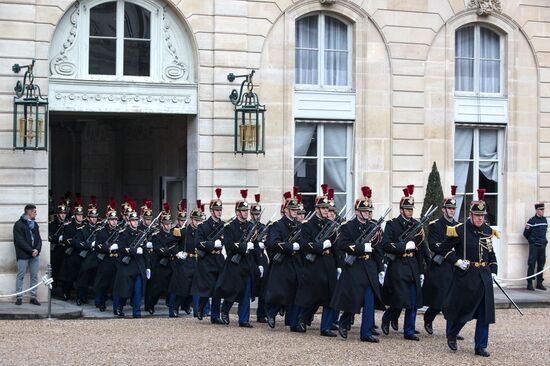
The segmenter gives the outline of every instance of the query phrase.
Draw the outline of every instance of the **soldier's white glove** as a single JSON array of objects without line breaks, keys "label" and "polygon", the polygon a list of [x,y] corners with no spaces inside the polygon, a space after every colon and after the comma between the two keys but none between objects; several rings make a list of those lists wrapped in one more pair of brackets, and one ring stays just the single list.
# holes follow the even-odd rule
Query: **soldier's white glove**
[{"label": "soldier's white glove", "polygon": [[323,250],[330,248],[331,248],[332,245],[330,239],[329,241],[328,239],[324,241],[323,244]]},{"label": "soldier's white glove", "polygon": [[264,273],[264,267],[260,265],[259,267],[258,265],[258,268],[260,272],[260,278],[262,278]]},{"label": "soldier's white glove", "polygon": [[58,239],[59,242],[63,241],[63,235],[60,235]]},{"label": "soldier's white glove", "polygon": [[294,251],[298,251],[300,248],[299,244],[296,242],[295,242],[291,245],[293,245],[293,249]]},{"label": "soldier's white glove", "polygon": [[467,270],[470,264],[468,260],[464,260],[460,259],[459,260],[453,264],[462,270]]},{"label": "soldier's white glove", "polygon": [[95,239],[91,244],[91,247],[94,248],[96,244],[96,243]]},{"label": "soldier's white glove", "polygon": [[369,241],[369,243],[365,243],[364,248],[364,252],[367,253],[371,253],[372,251],[372,245]]},{"label": "soldier's white glove", "polygon": [[413,241],[409,241],[406,243],[406,247],[405,250],[414,250],[416,249],[416,245]]},{"label": "soldier's white glove", "polygon": [[222,246],[221,240],[217,239],[216,239],[214,243],[214,247],[217,248],[221,248]]},{"label": "soldier's white glove", "polygon": [[111,251],[118,250],[118,244],[114,243],[116,244],[112,244],[109,249]]},{"label": "soldier's white glove", "polygon": [[143,249],[142,247],[138,247],[136,250],[136,254],[141,255],[143,254]]},{"label": "soldier's white glove", "polygon": [[383,286],[385,277],[385,272],[383,271],[378,274],[378,280],[381,286],[382,284]]},{"label": "soldier's white glove", "polygon": [[337,274],[337,280],[339,279],[342,272],[342,269],[341,268],[337,268],[336,270]]},{"label": "soldier's white glove", "polygon": [[254,245],[253,242],[247,242],[247,251],[253,250],[254,249]]},{"label": "soldier's white glove", "polygon": [[264,250],[265,246],[263,242],[258,242],[258,245],[259,249]]},{"label": "soldier's white glove", "polygon": [[422,288],[424,283],[424,278],[425,278],[424,274],[420,274],[420,284]]},{"label": "soldier's white glove", "polygon": [[492,279],[494,282],[497,278],[497,274],[493,273],[491,273],[492,277]]},{"label": "soldier's white glove", "polygon": [[146,243],[146,248],[148,249],[152,249],[153,247],[153,243],[149,241]]},{"label": "soldier's white glove", "polygon": [[185,256],[183,251],[181,251],[177,253],[176,256],[177,258],[181,259],[185,259]]},{"label": "soldier's white glove", "polygon": [[146,269],[146,278],[149,279],[151,278],[151,269]]}]

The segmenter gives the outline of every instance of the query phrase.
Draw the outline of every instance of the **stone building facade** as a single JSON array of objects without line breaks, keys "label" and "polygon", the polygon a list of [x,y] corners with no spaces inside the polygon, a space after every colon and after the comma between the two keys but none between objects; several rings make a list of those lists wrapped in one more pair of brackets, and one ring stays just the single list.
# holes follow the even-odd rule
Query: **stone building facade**
[{"label": "stone building facade", "polygon": [[[19,0],[0,3],[0,237],[0,293],[9,293],[14,288],[15,266],[11,227],[27,202],[37,203],[44,240],[47,233],[48,189],[54,189],[55,200],[66,191],[97,195],[103,205],[111,194],[153,197],[156,209],[167,196],[209,201],[216,187],[222,187],[224,203],[237,200],[241,187],[261,194],[268,218],[279,208],[282,193],[299,184],[308,203],[324,181],[335,188],[338,203],[351,205],[363,184],[374,189],[375,216],[391,204],[395,215],[403,186],[415,183],[417,205],[420,209],[432,162],[437,162],[444,190],[456,182],[460,201],[480,187],[487,188],[492,222],[503,234],[495,244],[502,277],[521,277],[526,271],[527,244],[521,235],[526,219],[532,215],[534,200],[550,201],[550,5],[546,0],[261,0],[41,0],[35,3]],[[49,151],[13,150],[13,86],[20,77],[9,70],[14,63],[25,64],[36,58],[35,77],[50,102]],[[245,74],[255,69],[254,86],[266,108],[265,155],[235,155],[233,107],[227,96],[236,85],[227,81],[227,73]],[[49,258],[45,249],[41,260],[43,270]]]}]

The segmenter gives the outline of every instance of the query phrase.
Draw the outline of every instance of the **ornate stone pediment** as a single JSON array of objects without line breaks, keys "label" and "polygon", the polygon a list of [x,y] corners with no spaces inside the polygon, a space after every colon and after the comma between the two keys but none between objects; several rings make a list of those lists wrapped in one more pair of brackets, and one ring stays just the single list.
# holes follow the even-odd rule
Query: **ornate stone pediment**
[{"label": "ornate stone pediment", "polygon": [[494,12],[501,12],[502,8],[500,0],[470,0],[469,5],[468,3],[468,8],[473,9],[477,9],[477,14],[481,16],[486,16],[491,14]]}]

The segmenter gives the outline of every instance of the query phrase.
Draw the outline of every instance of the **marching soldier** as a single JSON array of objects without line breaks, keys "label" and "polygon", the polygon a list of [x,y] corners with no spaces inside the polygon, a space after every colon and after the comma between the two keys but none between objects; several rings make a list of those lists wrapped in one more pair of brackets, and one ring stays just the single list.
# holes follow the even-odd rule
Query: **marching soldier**
[{"label": "marching soldier", "polygon": [[485,223],[486,206],[483,200],[485,189],[478,189],[478,201],[471,202],[469,219],[464,223],[448,228],[447,237],[439,248],[437,254],[443,255],[446,261],[456,267],[448,293],[443,304],[443,312],[447,320],[451,323],[448,327],[447,336],[447,343],[452,352],[457,350],[457,336],[465,324],[472,319],[477,318],[475,336],[475,354],[485,357],[491,356],[486,349],[488,344],[489,324],[495,323],[495,311],[493,287],[493,281],[496,277],[498,268],[497,262],[492,243],[492,236],[499,237],[499,233]]},{"label": "marching soldier", "polygon": [[390,321],[397,320],[402,308],[406,308],[404,327],[404,338],[408,340],[420,340],[415,334],[415,325],[417,309],[422,307],[422,294],[421,287],[423,283],[423,257],[419,255],[424,237],[423,228],[419,229],[406,238],[400,236],[419,222],[413,218],[414,200],[412,195],[414,191],[414,185],[409,185],[404,190],[404,196],[400,201],[400,216],[387,222],[382,242],[382,246],[389,260],[386,272],[382,272],[381,277],[384,283],[382,292],[384,303],[390,307],[383,314],[381,327],[384,334],[388,335]]},{"label": "marching soldier", "polygon": [[[373,335],[375,304],[377,308],[384,309],[378,279],[379,273],[384,272],[383,261],[383,251],[380,244],[381,239],[380,230],[368,218],[368,211],[372,204],[368,197],[370,188],[365,186],[362,190],[363,196],[355,201],[355,218],[342,225],[340,237],[337,245],[345,255],[344,265],[336,286],[331,302],[331,307],[343,312],[339,322],[339,333],[343,338],[347,338],[350,324],[354,313],[358,315],[363,307],[360,335],[360,341],[376,343],[380,340]],[[373,236],[371,241],[367,242],[357,240],[367,236],[372,232]]]},{"label": "marching soldier", "polygon": [[302,201],[303,197],[302,198],[302,193],[298,193],[296,196],[296,198],[298,201],[298,206],[297,215],[296,219],[301,223],[304,221],[307,213],[305,209],[305,207]]},{"label": "marching soldier", "polygon": [[[536,272],[540,272],[543,270],[546,260],[546,248],[548,240],[547,240],[546,236],[548,228],[547,220],[544,214],[545,207],[544,202],[538,202],[534,204],[536,212],[534,216],[529,219],[524,230],[523,235],[529,242],[529,251],[527,276],[530,277],[527,281],[527,289],[534,292],[532,276],[535,272],[535,264],[537,264]],[[542,272],[537,275],[537,281],[536,288],[545,291],[547,290],[543,283],[544,280]]]},{"label": "marching soldier", "polygon": [[222,270],[224,265],[224,257],[222,253],[222,244],[224,223],[221,219],[223,206],[220,198],[222,192],[221,188],[216,188],[216,199],[211,200],[209,207],[211,216],[198,227],[195,245],[198,256],[197,266],[197,270],[193,278],[192,289],[193,295],[199,297],[199,306],[197,316],[199,320],[203,320],[205,307],[210,297],[212,297],[211,306],[211,323],[216,324],[225,324],[220,318],[221,299],[217,297],[213,297],[216,284],[218,277]]},{"label": "marching soldier", "polygon": [[329,305],[337,278],[336,260],[332,246],[332,241],[326,236],[319,238],[318,234],[322,231],[327,230],[325,226],[329,224],[329,200],[327,194],[327,184],[322,184],[323,194],[315,198],[315,214],[302,228],[300,243],[300,249],[303,254],[303,264],[298,282],[298,290],[296,296],[296,305],[301,306],[297,331],[306,332],[306,323],[311,317],[316,307],[323,306],[320,332],[322,336],[337,337],[331,330],[335,319],[335,312]]},{"label": "marching soldier", "polygon": [[48,239],[51,244],[51,257],[52,277],[54,280],[54,288],[59,281],[59,273],[65,253],[64,252],[63,242],[64,230],[68,222],[66,222],[66,217],[69,210],[62,200],[56,208],[56,213],[54,219],[49,223],[48,227],[49,237]]},{"label": "marching soldier", "polygon": [[[424,305],[429,307],[424,314],[424,328],[428,334],[433,334],[433,321],[441,310],[444,298],[447,292],[453,277],[453,266],[445,261],[442,255],[436,253],[429,262],[425,283],[423,287],[423,293]],[[428,242],[430,250],[435,253],[437,252],[445,239],[447,234],[447,228],[457,225],[458,223],[454,218],[456,206],[456,200],[455,196],[457,186],[453,185],[451,188],[451,197],[444,198],[442,208],[442,217],[429,223]]]},{"label": "marching soldier", "polygon": [[299,255],[296,255],[300,249],[299,240],[299,234],[300,224],[296,219],[299,207],[297,198],[292,198],[291,192],[285,192],[283,196],[284,200],[283,207],[284,216],[273,224],[268,232],[267,245],[267,250],[271,259],[270,270],[267,280],[265,295],[265,299],[267,310],[267,321],[270,328],[274,328],[276,316],[282,310],[286,308],[285,315],[286,319],[291,331],[296,332],[298,324],[298,319],[300,308],[295,305],[295,298],[297,289],[299,265],[300,265]]},{"label": "marching soldier", "polygon": [[77,195],[75,202],[75,206],[73,210],[73,218],[69,224],[65,228],[63,238],[60,242],[64,249],[64,256],[61,269],[59,275],[59,279],[62,283],[63,300],[67,301],[72,298],[70,294],[79,271],[81,259],[75,245],[74,239],[78,231],[85,225],[84,218],[84,209],[82,206],[82,198]]},{"label": "marching soldier", "polygon": [[[106,310],[106,301],[108,292],[112,290],[117,266],[118,250],[118,245],[113,243],[118,242],[118,237],[121,231],[118,224],[118,218],[116,208],[116,201],[111,196],[106,215],[107,225],[97,233],[95,249],[96,255],[99,262],[94,282],[95,300],[95,304],[102,313]],[[113,297],[113,311],[116,316],[117,303]]]},{"label": "marching soldier", "polygon": [[[258,225],[257,233],[263,233],[262,237],[256,236],[254,243],[254,254],[256,263],[263,268],[263,273],[260,273],[260,277],[256,277],[254,282],[256,285],[252,290],[252,297],[257,296],[258,302],[257,310],[256,314],[258,323],[267,323],[267,317],[264,298],[266,284],[269,271],[269,261],[265,249],[265,244],[267,237],[267,232],[270,228],[266,228],[266,225],[260,222]],[[255,204],[252,205],[250,211],[251,221],[253,225],[260,220],[262,209],[260,202],[261,197],[260,194],[255,194]]]}]

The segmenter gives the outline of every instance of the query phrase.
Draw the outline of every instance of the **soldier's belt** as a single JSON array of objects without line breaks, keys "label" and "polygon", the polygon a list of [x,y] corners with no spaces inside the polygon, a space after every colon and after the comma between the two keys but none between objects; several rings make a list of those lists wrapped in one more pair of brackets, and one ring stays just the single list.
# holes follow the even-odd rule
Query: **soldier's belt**
[{"label": "soldier's belt", "polygon": [[214,250],[209,253],[215,255],[217,254],[221,254],[221,250]]},{"label": "soldier's belt", "polygon": [[415,252],[407,252],[403,254],[402,257],[413,257],[415,256]]},{"label": "soldier's belt", "polygon": [[361,256],[356,257],[359,259],[366,260],[367,260],[371,258],[370,254],[365,254]]},{"label": "soldier's belt", "polygon": [[110,252],[109,257],[118,257],[118,253],[111,253]]},{"label": "soldier's belt", "polygon": [[481,267],[483,267],[488,266],[488,262],[482,261],[480,262],[470,262],[470,265],[478,268]]},{"label": "soldier's belt", "polygon": [[330,249],[327,249],[323,251],[322,254],[322,255],[326,255],[331,254],[331,253]]},{"label": "soldier's belt", "polygon": [[187,257],[189,258],[193,258],[198,256],[194,253],[191,253],[187,252]]}]

